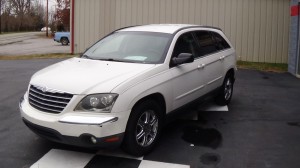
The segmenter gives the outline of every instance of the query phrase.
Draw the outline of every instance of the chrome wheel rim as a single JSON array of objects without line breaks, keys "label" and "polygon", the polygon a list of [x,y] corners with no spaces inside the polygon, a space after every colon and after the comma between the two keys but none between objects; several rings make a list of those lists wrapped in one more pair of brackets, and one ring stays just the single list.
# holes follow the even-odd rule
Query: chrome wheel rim
[{"label": "chrome wheel rim", "polygon": [[67,45],[67,41],[65,40],[64,40],[61,42],[65,45]]},{"label": "chrome wheel rim", "polygon": [[143,147],[145,147],[151,145],[155,139],[157,135],[158,127],[158,119],[154,112],[155,111],[149,110],[147,111],[145,111],[140,117],[137,123],[136,130],[136,140],[139,145]]},{"label": "chrome wheel rim", "polygon": [[225,84],[224,92],[225,98],[225,100],[229,100],[230,96],[231,98],[232,90],[232,83],[230,79],[228,78]]}]

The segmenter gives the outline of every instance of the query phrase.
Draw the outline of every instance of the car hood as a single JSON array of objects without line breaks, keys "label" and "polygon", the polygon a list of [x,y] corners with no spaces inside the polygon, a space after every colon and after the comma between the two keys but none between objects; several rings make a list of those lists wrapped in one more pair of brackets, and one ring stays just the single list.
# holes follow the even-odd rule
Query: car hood
[{"label": "car hood", "polygon": [[[50,66],[43,69],[34,74],[31,80],[30,84],[48,88],[65,92],[73,94],[91,94],[91,92],[100,93],[108,93],[117,86],[123,82],[156,66],[152,64],[143,64],[131,63],[115,62],[94,60],[77,58],[72,58]],[[97,91],[92,89],[97,87]]]}]

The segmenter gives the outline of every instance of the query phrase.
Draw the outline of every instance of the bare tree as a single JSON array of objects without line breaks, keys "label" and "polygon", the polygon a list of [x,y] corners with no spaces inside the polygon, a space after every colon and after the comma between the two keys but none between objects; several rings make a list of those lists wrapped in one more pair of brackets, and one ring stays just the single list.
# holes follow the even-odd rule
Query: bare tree
[{"label": "bare tree", "polygon": [[57,5],[59,9],[69,9],[70,7],[70,0],[55,0],[57,1]]},{"label": "bare tree", "polygon": [[45,26],[44,20],[45,12],[45,8],[42,2],[42,0],[0,0],[1,4],[1,27],[1,31],[7,32],[12,31],[35,31],[39,30],[43,27]]},{"label": "bare tree", "polygon": [[54,16],[57,23],[57,30],[60,31],[69,31],[70,27],[70,0],[57,0],[57,7],[56,14]]},{"label": "bare tree", "polygon": [[25,14],[29,12],[30,8],[31,1],[29,0],[10,0],[11,4],[12,10],[14,13],[14,14],[18,16],[19,20],[19,30],[23,31],[23,23]]},{"label": "bare tree", "polygon": [[3,6],[5,6],[5,2],[7,1],[4,0],[0,0],[0,35],[2,31],[2,16]]},{"label": "bare tree", "polygon": [[45,26],[44,20],[45,16],[45,8],[42,3],[38,0],[35,0],[32,4],[32,6],[30,10],[30,17],[33,22],[32,24],[35,25],[35,30],[41,29],[41,28]]},{"label": "bare tree", "polygon": [[2,21],[1,23],[2,19],[2,0],[0,0],[0,35],[2,31],[1,32],[2,28],[2,23],[1,25]]}]

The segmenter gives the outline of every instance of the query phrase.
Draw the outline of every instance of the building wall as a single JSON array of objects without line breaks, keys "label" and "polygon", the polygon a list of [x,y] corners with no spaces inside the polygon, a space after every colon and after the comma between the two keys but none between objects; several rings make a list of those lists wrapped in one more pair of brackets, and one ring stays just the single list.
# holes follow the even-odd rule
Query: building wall
[{"label": "building wall", "polygon": [[287,63],[288,59],[289,28],[290,22],[290,0],[75,0],[75,22],[74,28],[75,32],[74,41],[75,53],[83,52],[84,50],[106,34],[114,30],[125,26],[158,23],[182,23],[206,25],[220,27],[230,39],[237,51],[239,60],[258,62]]},{"label": "building wall", "polygon": [[[298,6],[300,1],[296,0],[291,0],[290,4],[291,8],[291,16],[290,33],[289,57],[288,64],[288,71],[294,75],[299,76],[300,78],[300,72],[297,66],[299,66],[300,67],[299,54],[300,45],[299,42],[299,12],[299,6]],[[297,9],[295,13],[293,11],[292,13],[293,8],[297,8]],[[299,62],[299,65],[298,64]]]}]

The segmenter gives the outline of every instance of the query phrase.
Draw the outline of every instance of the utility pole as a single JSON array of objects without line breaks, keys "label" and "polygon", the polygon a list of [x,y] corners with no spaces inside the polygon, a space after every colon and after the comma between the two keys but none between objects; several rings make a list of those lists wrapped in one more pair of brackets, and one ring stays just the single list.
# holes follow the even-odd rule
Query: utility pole
[{"label": "utility pole", "polygon": [[[47,4],[46,15],[46,35],[48,38],[48,28],[49,30],[48,25],[48,0],[47,0]],[[0,1],[1,1],[2,0],[0,0]]]}]

